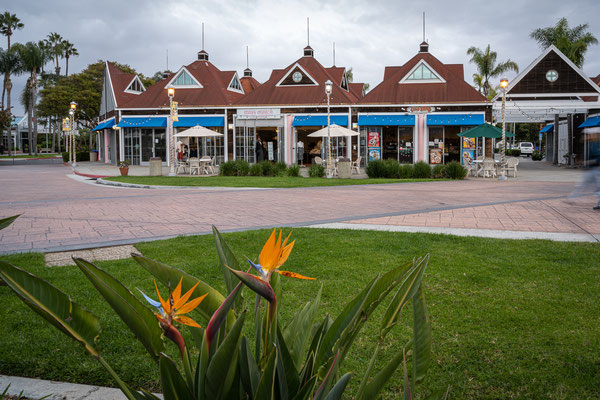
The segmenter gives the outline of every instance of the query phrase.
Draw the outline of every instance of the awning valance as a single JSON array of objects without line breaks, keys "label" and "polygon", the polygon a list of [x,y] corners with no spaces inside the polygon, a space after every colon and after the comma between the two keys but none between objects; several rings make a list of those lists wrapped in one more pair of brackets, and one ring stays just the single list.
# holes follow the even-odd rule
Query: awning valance
[{"label": "awning valance", "polygon": [[224,127],[224,116],[203,116],[185,117],[179,116],[178,121],[174,121],[173,126],[176,127],[191,127],[195,126],[212,127]]},{"label": "awning valance", "polygon": [[431,114],[427,116],[427,126],[463,126],[480,125],[485,122],[483,114]]},{"label": "awning valance", "polygon": [[554,130],[554,125],[552,124],[548,124],[550,125],[546,125],[540,132],[541,133],[553,132]]},{"label": "awning valance", "polygon": [[112,118],[99,124],[93,129],[92,128],[92,132],[97,131],[99,131],[108,128],[112,128],[115,122],[115,120],[116,119]]},{"label": "awning valance", "polygon": [[600,116],[593,116],[595,117],[590,117],[580,125],[579,124],[579,128],[593,127],[597,127],[600,126]]},{"label": "awning valance", "polygon": [[415,115],[358,115],[358,125],[363,126],[415,126]]},{"label": "awning valance", "polygon": [[[327,115],[295,115],[293,121],[292,126],[300,127],[305,126],[327,126]],[[330,124],[336,124],[342,126],[348,126],[348,115],[330,115]]]},{"label": "awning valance", "polygon": [[127,117],[129,118],[124,118],[116,125],[121,128],[130,127],[167,127],[167,117]]}]

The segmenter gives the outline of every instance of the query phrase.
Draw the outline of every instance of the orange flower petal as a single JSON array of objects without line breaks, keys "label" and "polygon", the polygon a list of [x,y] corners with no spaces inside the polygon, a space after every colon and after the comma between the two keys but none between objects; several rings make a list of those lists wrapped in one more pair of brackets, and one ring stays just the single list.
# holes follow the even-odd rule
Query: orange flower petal
[{"label": "orange flower petal", "polygon": [[184,316],[178,316],[174,318],[174,320],[182,324],[199,328],[201,328],[201,326],[192,319],[188,317]]},{"label": "orange flower petal", "polygon": [[175,289],[173,291],[171,295],[173,300],[173,304],[177,303],[181,295],[182,287],[182,277],[181,277],[179,282]]},{"label": "orange flower petal", "polygon": [[207,295],[208,294],[204,294],[204,295],[194,299],[190,301],[186,304],[184,305],[180,308],[175,311],[176,315],[185,314],[191,311],[197,307],[203,300]]},{"label": "orange flower petal", "polygon": [[284,264],[287,260],[292,250],[295,243],[295,241],[293,241],[283,249],[280,257],[277,263],[277,268],[278,268]]},{"label": "orange flower petal", "polygon": [[303,276],[303,275],[288,271],[285,271],[277,270],[278,273],[285,276],[298,279],[310,280],[314,280],[315,278]]},{"label": "orange flower petal", "polygon": [[275,244],[276,236],[276,230],[275,227],[272,233],[267,241],[263,247],[259,256],[259,261],[260,265],[264,267],[267,263],[268,259],[270,259],[273,248]]},{"label": "orange flower petal", "polygon": [[168,314],[169,313],[171,309],[170,304],[170,302],[165,302],[162,298],[159,291],[155,280],[154,282],[158,298],[164,310],[164,312]]},{"label": "orange flower petal", "polygon": [[175,303],[173,307],[174,309],[178,309],[186,303],[191,296],[198,285],[199,281],[188,291],[177,301]]}]

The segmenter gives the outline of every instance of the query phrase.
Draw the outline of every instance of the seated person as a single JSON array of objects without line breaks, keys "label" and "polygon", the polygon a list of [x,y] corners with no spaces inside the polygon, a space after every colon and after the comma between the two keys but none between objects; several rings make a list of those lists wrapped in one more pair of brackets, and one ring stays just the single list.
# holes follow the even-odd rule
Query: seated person
[{"label": "seated person", "polygon": [[323,141],[319,140],[314,148],[309,151],[309,154],[312,155],[320,155],[321,153],[321,148],[322,142]]}]

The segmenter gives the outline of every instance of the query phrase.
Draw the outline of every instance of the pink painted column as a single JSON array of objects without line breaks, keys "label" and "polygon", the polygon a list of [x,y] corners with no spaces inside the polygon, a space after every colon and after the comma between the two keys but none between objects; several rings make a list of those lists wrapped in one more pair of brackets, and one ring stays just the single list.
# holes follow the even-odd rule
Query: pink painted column
[{"label": "pink painted column", "polygon": [[425,150],[425,114],[418,114],[418,142],[417,157],[417,161],[424,161],[425,157],[424,158]]},{"label": "pink painted column", "polygon": [[285,126],[286,136],[285,134],[286,139],[284,143],[285,147],[285,152],[286,162],[289,166],[293,163],[293,159],[292,150],[295,145],[293,142],[293,129],[292,125],[294,117],[293,115],[289,115],[285,117]]}]

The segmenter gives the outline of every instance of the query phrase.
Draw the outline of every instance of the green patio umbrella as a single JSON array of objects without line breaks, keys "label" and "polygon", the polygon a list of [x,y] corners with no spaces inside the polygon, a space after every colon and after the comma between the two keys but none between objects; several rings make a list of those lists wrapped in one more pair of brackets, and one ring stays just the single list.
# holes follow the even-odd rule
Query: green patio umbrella
[{"label": "green patio umbrella", "polygon": [[[489,138],[502,139],[502,129],[487,123],[483,123],[485,124],[480,125],[458,134],[458,136],[470,138],[481,138],[479,137]],[[506,131],[505,133],[506,137],[514,137],[513,133]]]}]

